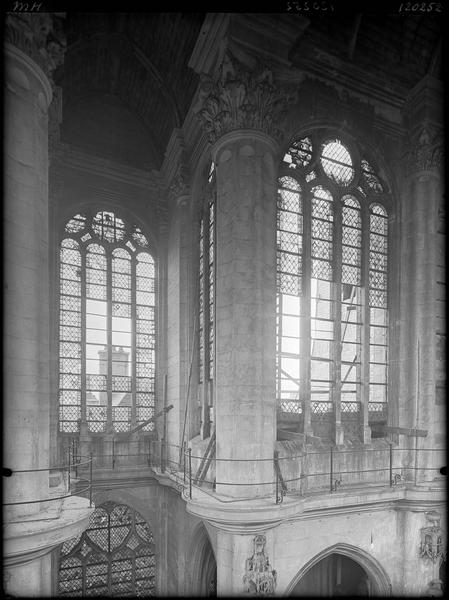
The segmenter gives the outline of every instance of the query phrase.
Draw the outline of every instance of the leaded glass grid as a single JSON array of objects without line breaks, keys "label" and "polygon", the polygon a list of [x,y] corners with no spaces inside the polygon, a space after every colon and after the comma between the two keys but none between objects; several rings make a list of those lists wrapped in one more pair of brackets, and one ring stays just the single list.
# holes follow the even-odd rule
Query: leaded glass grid
[{"label": "leaded glass grid", "polygon": [[113,503],[109,501],[98,507],[91,516],[88,529],[80,535],[62,544],[59,559],[58,596],[99,596],[148,597],[157,595],[156,578],[156,558],[152,531],[142,516],[126,505]]},{"label": "leaded glass grid", "polygon": [[[360,407],[364,404],[379,415],[386,415],[388,371],[388,311],[387,302],[388,280],[388,215],[382,204],[386,188],[373,167],[365,158],[361,160],[353,142],[348,143],[324,131],[316,131],[291,143],[282,161],[278,180],[276,253],[277,263],[276,373],[278,410],[280,415],[297,415],[301,424],[308,411],[314,434],[329,436],[330,430],[323,423],[333,424],[330,418],[336,404],[341,407],[342,423],[345,432],[352,440],[361,435]],[[286,302],[290,298],[298,302],[294,308]],[[311,410],[304,412],[308,402]]]},{"label": "leaded glass grid", "polygon": [[[156,306],[155,263],[149,251],[148,238],[135,224],[128,228],[120,217],[109,211],[102,211],[92,215],[77,215],[68,222],[66,230],[71,235],[62,239],[60,247],[59,402],[60,432],[79,433],[81,419],[85,419],[88,429],[92,433],[129,430],[133,422],[138,423],[139,408],[155,407],[155,310]],[[139,394],[133,381],[136,373],[141,373],[145,370],[146,381],[140,383]],[[143,390],[148,394],[139,405]],[[154,424],[150,423],[144,430],[153,430]]]}]

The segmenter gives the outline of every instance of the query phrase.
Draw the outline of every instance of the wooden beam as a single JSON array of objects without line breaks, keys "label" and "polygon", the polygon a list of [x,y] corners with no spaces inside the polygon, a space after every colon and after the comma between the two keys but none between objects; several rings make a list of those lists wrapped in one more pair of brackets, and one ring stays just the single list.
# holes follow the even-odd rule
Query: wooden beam
[{"label": "wooden beam", "polygon": [[156,419],[166,413],[173,408],[173,405],[169,405],[161,411],[159,412],[149,419],[143,422],[128,432],[130,434],[135,432],[141,429],[145,426],[151,422],[155,421]]},{"label": "wooden beam", "polygon": [[401,435],[405,435],[409,437],[426,437],[429,431],[413,428],[393,427],[387,426],[386,430],[389,433],[395,433]]}]

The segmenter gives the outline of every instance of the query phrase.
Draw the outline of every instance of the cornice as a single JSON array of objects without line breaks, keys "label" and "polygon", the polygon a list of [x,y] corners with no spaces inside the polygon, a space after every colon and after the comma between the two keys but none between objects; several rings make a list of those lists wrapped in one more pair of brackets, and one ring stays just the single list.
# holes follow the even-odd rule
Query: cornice
[{"label": "cornice", "polygon": [[424,512],[441,505],[445,500],[443,487],[427,486],[419,488],[402,483],[392,487],[386,486],[372,486],[345,488],[331,494],[327,492],[317,492],[303,496],[285,496],[281,504],[275,504],[274,498],[257,499],[242,501],[231,501],[216,497],[196,488],[191,500],[185,490],[182,495],[188,512],[206,521],[216,528],[228,532],[242,534],[262,532],[286,523],[335,517],[346,515],[396,510],[404,510],[418,512]]},{"label": "cornice", "polygon": [[61,144],[58,148],[54,157],[59,166],[85,172],[115,181],[128,184],[157,192],[163,189],[163,181],[158,171],[147,172],[86,153],[71,146],[66,144]]}]

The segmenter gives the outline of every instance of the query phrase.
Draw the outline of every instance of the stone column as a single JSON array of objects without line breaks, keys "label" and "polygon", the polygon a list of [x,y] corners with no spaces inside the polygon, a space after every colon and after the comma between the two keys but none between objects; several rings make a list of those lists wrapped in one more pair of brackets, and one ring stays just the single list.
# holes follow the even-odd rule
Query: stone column
[{"label": "stone column", "polygon": [[[60,48],[47,42],[49,30],[53,29],[53,40],[57,37],[54,20],[49,14],[23,14],[6,16],[5,69],[5,143],[4,166],[5,183],[4,242],[4,385],[3,394],[5,427],[4,466],[13,470],[12,476],[4,481],[4,503],[14,503],[4,508],[4,530],[5,592],[15,596],[48,596],[51,591],[50,551],[57,545],[69,537],[76,535],[87,525],[89,514],[88,501],[80,499],[29,504],[28,501],[50,499],[49,480],[49,437],[49,310],[48,211],[48,108],[52,98],[52,90],[49,75],[61,57]],[[70,506],[75,512],[65,510]]]},{"label": "stone column", "polygon": [[[167,440],[170,444],[178,445],[190,438],[190,410],[186,410],[188,386],[184,375],[189,372],[189,360],[186,333],[187,322],[186,313],[188,296],[186,292],[187,286],[187,273],[186,238],[187,214],[190,192],[187,176],[185,169],[180,169],[170,185],[169,195],[171,207],[170,223],[167,254],[167,404],[173,404],[174,408],[167,413]],[[173,461],[179,461],[180,457],[179,451],[171,446],[168,453]],[[194,402],[190,397],[190,403]]]},{"label": "stone column", "polygon": [[[437,351],[441,336],[445,337],[445,327],[443,314],[438,315],[438,298],[444,285],[444,271],[437,256],[440,224],[439,213],[443,205],[441,173],[442,169],[441,94],[436,81],[427,77],[411,93],[408,117],[409,131],[407,162],[402,194],[402,246],[401,250],[402,270],[401,297],[401,347],[403,351],[400,375],[401,381],[399,424],[404,427],[415,428],[428,431],[426,437],[410,438],[403,441],[410,449],[410,466],[419,469],[426,467],[439,469],[446,462],[443,452],[444,436],[442,425],[445,421],[443,406],[438,404],[437,389],[439,374]],[[416,482],[429,481],[440,477],[438,472],[416,470]],[[416,447],[419,451],[417,462],[414,457]],[[441,453],[427,450],[427,449],[442,449]]]},{"label": "stone column", "polygon": [[280,134],[277,125],[287,106],[288,96],[279,88],[273,85],[273,74],[260,66],[250,72],[227,51],[215,80],[203,79],[200,118],[212,144],[212,157],[216,165],[217,190],[216,237],[216,277],[217,285],[216,308],[216,467],[217,493],[241,497],[266,496],[272,494],[274,477],[273,456],[276,434],[275,373],[276,180],[278,147],[275,140]]},{"label": "stone column", "polygon": [[[43,29],[50,26],[49,22],[31,14],[7,18],[7,41],[5,49],[5,206],[4,247],[5,251],[4,336],[5,378],[4,382],[5,430],[7,438],[4,448],[4,465],[15,470],[44,468],[49,466],[49,345],[48,200],[48,108],[52,98],[51,84],[44,70],[46,66],[32,53],[43,47],[46,36]],[[48,472],[13,475],[5,484],[5,502],[12,502],[45,498],[48,488]],[[22,514],[39,511],[39,504],[17,506],[13,512]]]}]

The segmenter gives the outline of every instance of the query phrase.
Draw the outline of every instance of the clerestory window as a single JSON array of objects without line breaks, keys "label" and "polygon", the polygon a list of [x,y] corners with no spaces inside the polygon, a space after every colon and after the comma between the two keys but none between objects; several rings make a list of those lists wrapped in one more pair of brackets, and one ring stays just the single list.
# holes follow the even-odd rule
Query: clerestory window
[{"label": "clerestory window", "polygon": [[[147,237],[137,225],[127,223],[111,211],[100,211],[95,214],[77,214],[66,223],[60,246],[59,311],[59,432],[74,434],[80,431],[81,422],[86,424],[89,433],[122,432],[149,419],[154,414],[155,394],[156,298],[156,266]],[[147,431],[154,429],[154,423],[149,423],[142,428]]]},{"label": "clerestory window", "polygon": [[324,131],[315,131],[292,142],[282,161],[278,182],[277,209],[277,328],[276,375],[278,418],[287,427],[291,425],[326,439],[333,439],[335,423],[340,423],[347,439],[360,439],[363,425],[362,409],[367,411],[373,437],[382,436],[387,416],[388,392],[388,196],[385,185],[373,166],[356,146]]},{"label": "clerestory window", "polygon": [[215,212],[216,208],[215,195],[215,175],[214,162],[210,168],[204,201],[200,212],[199,235],[199,382],[210,381],[214,379],[215,339]]}]

